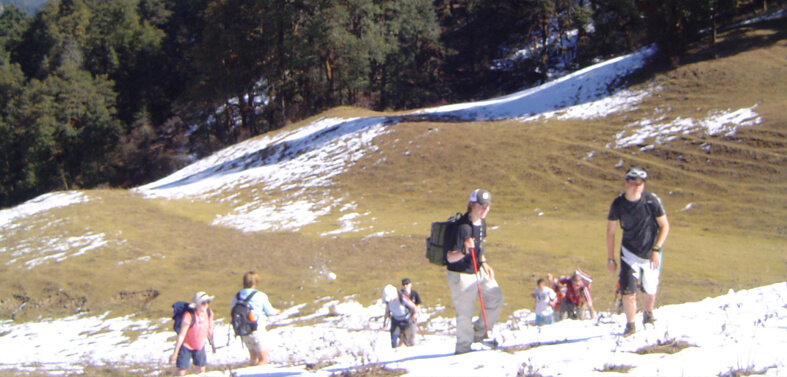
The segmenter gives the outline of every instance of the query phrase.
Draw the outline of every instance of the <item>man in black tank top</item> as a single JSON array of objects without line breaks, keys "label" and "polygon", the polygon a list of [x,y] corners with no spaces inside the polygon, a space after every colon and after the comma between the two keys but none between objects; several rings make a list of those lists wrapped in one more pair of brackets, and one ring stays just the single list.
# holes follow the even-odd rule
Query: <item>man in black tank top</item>
[{"label": "man in black tank top", "polygon": [[669,232],[669,223],[660,199],[654,194],[644,191],[647,172],[640,167],[632,167],[627,172],[625,178],[625,192],[614,199],[609,209],[606,235],[607,241],[607,268],[612,274],[618,269],[614,256],[615,234],[619,225],[624,231],[621,239],[619,285],[622,296],[624,312],[628,321],[623,336],[629,336],[635,332],[634,321],[637,309],[636,293],[639,286],[643,292],[643,324],[654,323],[652,312],[655,305],[655,297],[658,285],[661,264],[662,248]]}]

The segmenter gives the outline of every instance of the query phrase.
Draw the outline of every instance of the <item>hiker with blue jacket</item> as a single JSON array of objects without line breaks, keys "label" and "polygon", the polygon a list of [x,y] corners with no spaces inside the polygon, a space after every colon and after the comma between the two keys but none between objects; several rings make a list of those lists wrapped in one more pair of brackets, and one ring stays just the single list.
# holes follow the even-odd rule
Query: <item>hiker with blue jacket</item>
[{"label": "hiker with blue jacket", "polygon": [[213,340],[213,312],[208,308],[213,298],[204,292],[198,292],[193,297],[192,302],[189,306],[190,310],[183,313],[174,351],[170,358],[170,363],[176,363],[179,377],[185,375],[192,361],[198,373],[205,373],[207,364],[206,343],[210,344],[215,355],[216,349]]},{"label": "hiker with blue jacket", "polygon": [[[478,189],[471,192],[466,212],[458,221],[453,233],[453,242],[449,243],[446,254],[447,268],[446,276],[456,313],[456,331],[457,337],[455,354],[470,352],[472,343],[488,341],[489,332],[497,321],[502,308],[503,294],[495,279],[494,271],[488,262],[483,247],[483,241],[486,235],[486,225],[485,218],[489,212],[491,204],[491,195],[488,190]],[[475,299],[481,300],[481,314],[474,324],[471,319],[475,313]]]},{"label": "hiker with blue jacket", "polygon": [[241,339],[249,351],[250,359],[250,366],[261,365],[269,363],[269,354],[266,343],[266,322],[263,316],[268,316],[280,314],[281,310],[272,306],[266,294],[256,289],[259,282],[259,275],[253,271],[248,271],[243,276],[243,288],[233,297],[231,307],[235,307],[236,303],[240,300],[248,301],[251,307],[251,314],[257,323],[256,329],[247,335],[241,335]]}]

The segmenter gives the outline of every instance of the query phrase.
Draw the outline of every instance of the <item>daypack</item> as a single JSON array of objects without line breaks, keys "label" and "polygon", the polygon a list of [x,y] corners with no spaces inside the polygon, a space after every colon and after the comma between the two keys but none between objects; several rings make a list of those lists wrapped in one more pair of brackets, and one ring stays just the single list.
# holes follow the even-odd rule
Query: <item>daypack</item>
[{"label": "daypack", "polygon": [[455,234],[456,225],[462,214],[457,212],[456,215],[449,217],[448,220],[439,222],[432,222],[430,236],[426,240],[426,257],[429,262],[444,267],[447,263],[446,254],[453,238]]},{"label": "daypack", "polygon": [[191,313],[192,317],[191,325],[190,327],[194,325],[194,309],[191,308],[187,302],[179,301],[172,304],[173,312],[173,316],[172,318],[174,322],[173,327],[174,331],[179,334],[181,329],[183,313],[187,312]]},{"label": "daypack", "polygon": [[[387,285],[383,292],[383,300],[385,302],[387,309],[391,315],[391,317],[399,321],[405,321],[411,316],[411,308],[406,304],[406,301],[410,301],[409,297],[404,296],[401,291],[390,285]],[[387,296],[396,289],[397,299],[392,298]],[[387,289],[391,292],[386,292]],[[386,301],[387,298],[391,300]]]},{"label": "daypack", "polygon": [[254,290],[244,300],[240,296],[240,292],[237,293],[236,298],[236,302],[231,311],[231,323],[236,336],[243,336],[248,335],[257,330],[258,326],[258,322],[253,312],[252,307],[249,302],[258,291]]},{"label": "daypack", "polygon": [[[182,301],[178,301],[172,304],[173,312],[172,320],[174,321],[173,326],[173,330],[179,334],[182,326],[182,322],[183,314],[187,312],[191,314],[192,320],[190,324],[189,328],[193,327],[195,323],[194,316],[194,309],[189,306],[190,304],[186,302]],[[208,308],[208,314],[209,318],[212,318],[212,311]]]}]

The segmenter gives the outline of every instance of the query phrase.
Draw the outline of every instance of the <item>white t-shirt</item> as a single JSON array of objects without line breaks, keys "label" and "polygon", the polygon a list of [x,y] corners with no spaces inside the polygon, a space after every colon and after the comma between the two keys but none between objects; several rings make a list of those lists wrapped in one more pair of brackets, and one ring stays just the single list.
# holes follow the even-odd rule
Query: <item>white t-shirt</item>
[{"label": "white t-shirt", "polygon": [[556,299],[556,293],[552,288],[548,287],[544,287],[543,290],[537,287],[535,290],[535,313],[540,316],[547,316],[553,314],[553,308],[548,303]]}]

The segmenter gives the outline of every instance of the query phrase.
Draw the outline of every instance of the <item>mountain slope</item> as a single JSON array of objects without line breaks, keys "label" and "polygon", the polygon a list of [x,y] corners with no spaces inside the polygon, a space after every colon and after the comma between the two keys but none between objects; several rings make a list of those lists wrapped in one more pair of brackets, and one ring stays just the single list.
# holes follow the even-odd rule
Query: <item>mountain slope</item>
[{"label": "mountain slope", "polygon": [[[621,176],[629,165],[641,165],[652,173],[647,188],[663,198],[673,227],[667,244],[660,304],[676,303],[783,280],[787,270],[784,248],[787,222],[786,138],[787,78],[787,49],[784,18],[741,27],[722,36],[721,43],[685,56],[685,64],[663,73],[648,67],[628,79],[631,86],[621,92],[600,92],[596,89],[622,80],[622,74],[643,64],[638,55],[597,66],[546,86],[494,100],[402,114],[377,114],[342,107],[268,135],[233,146],[161,180],[132,191],[98,190],[64,195],[78,203],[47,210],[13,215],[3,210],[0,244],[0,316],[22,320],[71,314],[76,311],[134,313],[151,318],[167,318],[170,304],[204,289],[217,296],[216,303],[227,307],[244,271],[253,269],[263,273],[262,287],[278,307],[307,304],[306,310],[318,308],[322,298],[352,296],[366,305],[378,297],[380,287],[409,275],[431,305],[451,305],[440,268],[425,263],[422,246],[430,223],[464,209],[469,191],[482,186],[493,194],[488,252],[507,300],[503,316],[532,305],[529,294],[537,276],[566,274],[578,266],[594,275],[598,305],[610,306],[614,279],[604,271],[604,221],[609,202],[622,189]],[[596,88],[581,97],[579,87]]]}]

